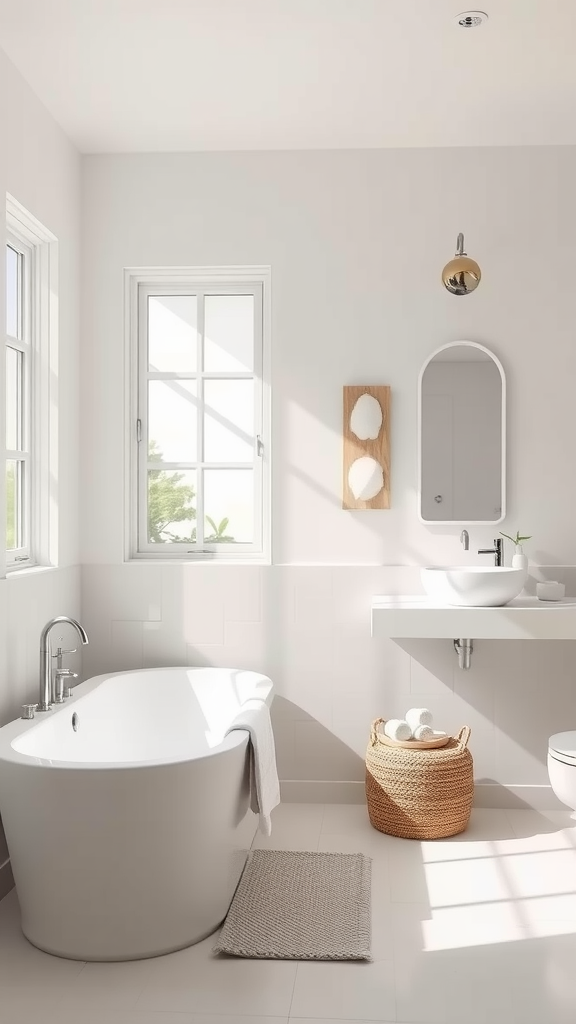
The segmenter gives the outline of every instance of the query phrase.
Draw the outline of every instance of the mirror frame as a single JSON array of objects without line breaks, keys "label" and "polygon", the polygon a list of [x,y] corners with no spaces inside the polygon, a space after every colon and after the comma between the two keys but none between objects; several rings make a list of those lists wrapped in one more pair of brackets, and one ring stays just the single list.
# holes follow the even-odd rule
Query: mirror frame
[{"label": "mirror frame", "polygon": [[[487,347],[476,342],[460,340],[443,344],[432,352],[421,368],[418,380],[418,513],[419,521],[427,526],[467,526],[496,525],[502,523],[506,516],[506,413],[507,409],[506,396],[506,379],[503,365],[495,354]],[[501,514],[499,518],[494,520],[432,520],[424,519],[422,514],[422,389],[424,374],[428,366],[437,355],[448,349],[463,346],[477,349],[488,355],[496,365],[500,373],[502,389],[501,412],[502,445],[501,450],[501,491],[502,499]]]}]

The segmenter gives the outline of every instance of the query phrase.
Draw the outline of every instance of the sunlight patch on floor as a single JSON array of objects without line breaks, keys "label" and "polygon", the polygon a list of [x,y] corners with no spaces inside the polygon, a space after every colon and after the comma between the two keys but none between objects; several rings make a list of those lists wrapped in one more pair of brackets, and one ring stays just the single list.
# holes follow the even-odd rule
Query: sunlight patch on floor
[{"label": "sunlight patch on floor", "polygon": [[430,919],[422,922],[423,950],[430,951],[512,942],[557,935],[576,934],[576,850],[574,829],[506,840],[431,844],[422,843],[423,865],[430,907]]}]

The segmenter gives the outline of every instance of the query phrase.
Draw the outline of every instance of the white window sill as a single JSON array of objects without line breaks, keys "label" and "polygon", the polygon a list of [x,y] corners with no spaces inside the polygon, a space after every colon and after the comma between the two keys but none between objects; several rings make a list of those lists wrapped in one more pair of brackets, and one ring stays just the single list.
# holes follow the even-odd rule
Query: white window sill
[{"label": "white window sill", "polygon": [[164,566],[171,565],[197,565],[234,566],[269,566],[272,564],[271,559],[264,557],[239,559],[207,558],[206,559],[196,558],[192,559],[178,558],[148,558],[145,556],[141,556],[126,559],[124,564],[135,564],[158,565]]},{"label": "white window sill", "polygon": [[7,567],[6,572],[6,579],[17,578],[21,578],[26,576],[30,576],[49,573],[57,570],[58,566],[31,565],[18,568],[11,568]]}]

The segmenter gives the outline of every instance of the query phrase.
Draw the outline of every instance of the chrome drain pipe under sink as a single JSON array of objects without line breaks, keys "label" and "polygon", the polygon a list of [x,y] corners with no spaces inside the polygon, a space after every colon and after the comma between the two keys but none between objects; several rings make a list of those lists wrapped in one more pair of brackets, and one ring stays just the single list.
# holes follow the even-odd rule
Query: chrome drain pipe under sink
[{"label": "chrome drain pipe under sink", "polygon": [[458,662],[460,669],[467,670],[471,667],[471,658],[473,650],[473,640],[469,639],[453,639],[454,649],[458,656]]}]

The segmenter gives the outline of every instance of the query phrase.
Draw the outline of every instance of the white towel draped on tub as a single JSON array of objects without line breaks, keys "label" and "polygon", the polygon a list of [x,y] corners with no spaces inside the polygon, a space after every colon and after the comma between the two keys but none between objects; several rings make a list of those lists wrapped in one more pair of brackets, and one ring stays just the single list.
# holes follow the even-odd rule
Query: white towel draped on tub
[{"label": "white towel draped on tub", "polygon": [[276,762],[274,740],[269,708],[263,700],[253,699],[245,702],[227,731],[240,729],[248,732],[250,737],[249,749],[250,801],[251,808],[259,817],[260,831],[268,837],[271,833],[271,812],[280,802],[280,793]]}]

